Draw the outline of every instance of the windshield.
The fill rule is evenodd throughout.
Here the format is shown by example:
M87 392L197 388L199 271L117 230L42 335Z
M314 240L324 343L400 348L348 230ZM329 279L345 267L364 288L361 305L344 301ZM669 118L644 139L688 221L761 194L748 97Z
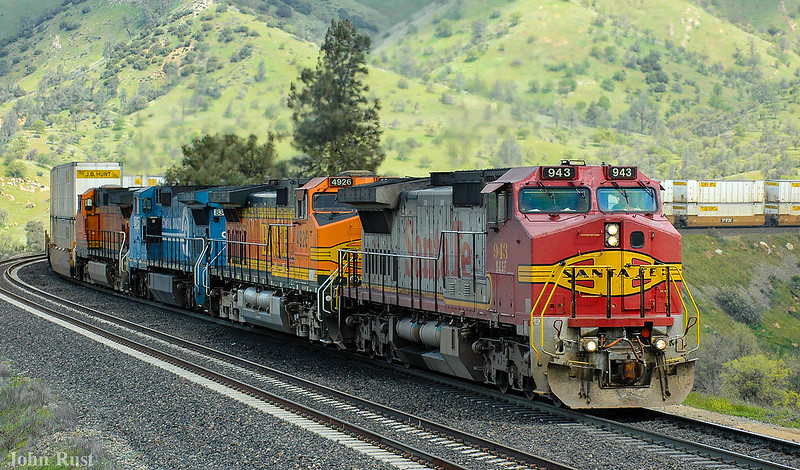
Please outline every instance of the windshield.
M590 208L589 190L585 188L569 187L571 188L558 188L543 187L539 188L525 188L520 191L519 196L519 208L522 213L541 213L588 212Z
M350 212L354 210L353 206L338 201L338 193L318 193L313 195L312 206L313 211L318 212Z
M601 188L597 190L598 208L604 212L644 212L651 213L657 211L657 200L653 188L635 187L615 187L613 188Z

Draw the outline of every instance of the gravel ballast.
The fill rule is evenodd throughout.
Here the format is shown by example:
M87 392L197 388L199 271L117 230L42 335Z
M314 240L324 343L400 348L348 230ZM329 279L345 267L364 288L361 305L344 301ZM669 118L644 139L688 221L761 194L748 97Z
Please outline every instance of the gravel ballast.
M79 425L121 442L140 456L145 468L193 469L280 468L383 468L380 462L256 410L86 338L3 302L0 306L0 357L10 361L16 369L46 382L78 415Z
M47 285L49 291L124 318L275 368L460 429L580 468L618 468L621 462L642 462L644 452L640 446L611 441L596 432L591 426L575 426L522 415L516 409L477 402L447 391L447 387L429 381L389 371L353 360L336 351L289 338L270 339L255 333L206 322L200 319L167 312L113 298L72 284L51 273L44 262L24 272L22 277L33 284ZM286 441L301 443L308 437L297 437L299 429L281 429L280 425L259 427L259 432L244 424L250 431L236 438L249 442L239 447L223 437L231 434L230 426L221 426L213 417L226 416L222 421L244 417L265 421L272 418L248 414L247 407L215 397L212 392L196 390L187 396L172 394L162 400L171 412L200 420L188 429L195 432L215 434L201 445L188 437L185 448L178 436L186 434L187 429L173 424L177 421L155 416L147 431L161 437L159 429L171 437L169 441L148 446L129 436L130 426L122 434L136 448L149 455L153 448L173 454L200 447L205 450L203 462L215 462L209 468L231 468L216 462L236 462L230 455L243 447L254 448L252 455L267 458L284 457L273 465L303 468L317 464L317 460L297 461L287 456L291 450L272 443ZM159 379L132 377L131 382L145 389L135 392L139 396L151 394L158 405L164 393L161 384L170 384L167 391L184 390L173 383L183 382L162 371L153 371ZM647 453L648 467L682 469L697 468L696 464L674 456ZM124 385L127 376L117 364L100 354L92 360L99 363L93 373L100 379L106 374L123 374L115 380ZM114 416L114 397L132 388L119 385L108 390L106 400L110 407L97 424L101 424ZM339 450L342 460L323 460L335 467L348 466L360 469L363 461L351 460ZM207 399L219 406L219 413L212 413L215 407L202 405ZM258 450L247 437L267 443ZM122 407L136 414L135 400ZM66 394L80 394L80 389L67 388ZM245 408L236 413L223 411L234 407ZM314 436L313 448L317 449L321 438ZM8 355L4 340L0 355ZM373 426L367 419L357 424ZM129 374L142 366L127 368ZM261 432L270 436L260 439ZM165 431L173 429L175 436Z

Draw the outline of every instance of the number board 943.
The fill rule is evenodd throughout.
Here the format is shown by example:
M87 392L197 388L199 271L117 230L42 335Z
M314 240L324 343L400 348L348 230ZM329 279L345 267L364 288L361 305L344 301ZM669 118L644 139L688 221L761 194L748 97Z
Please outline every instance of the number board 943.
M541 176L542 179L553 179L560 180L575 179L576 175L576 168L571 166L560 166L556 167L542 167Z
M353 177L329 177L329 185L333 187L344 187L353 185Z
M607 179L637 179L637 167L633 166L608 166L606 172L607 170Z

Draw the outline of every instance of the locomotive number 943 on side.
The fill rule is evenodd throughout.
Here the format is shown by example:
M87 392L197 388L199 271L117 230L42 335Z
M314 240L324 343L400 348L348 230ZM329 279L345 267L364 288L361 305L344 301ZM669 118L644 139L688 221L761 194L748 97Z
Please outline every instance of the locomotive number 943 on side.
M158 187L121 190L91 190L83 194L70 228L80 233L68 241L63 230L47 244L51 260L57 260L61 274L238 322L256 325L419 367L494 385L503 390L546 396L573 408L611 408L653 406L681 403L692 388L699 337L699 313L683 278L680 235L661 211L660 185L631 166L588 166L571 161L551 166L432 173L429 177L385 179L355 171L326 178L269 181L261 185L229 188ZM74 177L74 173L54 170L54 177ZM51 230L68 219L61 211ZM73 187L53 180L52 188Z

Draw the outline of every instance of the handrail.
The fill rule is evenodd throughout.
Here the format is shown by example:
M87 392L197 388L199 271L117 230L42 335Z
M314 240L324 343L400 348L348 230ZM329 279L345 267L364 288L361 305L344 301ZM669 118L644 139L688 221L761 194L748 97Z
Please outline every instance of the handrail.
M290 230L289 229L294 227L294 224L270 223L267 229L267 256L267 262L271 265L273 264L272 247L272 227L282 227L286 228L286 255L285 259L286 265L286 274L287 282L289 282L291 278L291 270L289 254L289 243L290 239L289 234ZM278 248L280 248L280 242L278 242ZM270 271L269 267L266 271Z
M203 243L203 248L196 261L193 269L194 281L194 287L199 290L200 287L207 287L200 284L200 279L198 279L202 274L200 267L201 262L205 256L208 249L210 245L210 241L202 238L195 238L192 240L201 240ZM206 269L208 269L208 263L206 263ZM190 240L188 237L186 241ZM203 293L207 294L207 291Z
M554 277L554 273L560 268L560 271L556 278L550 293L542 309L540 316L540 323L541 341L540 345L543 352L555 357L555 354L547 353L544 349L544 321L543 319L545 310L551 299L566 268L566 263L563 262L553 267L538 296L531 310L529 323L530 327L530 345L536 354L537 364L541 365L540 362L540 354L534 343L533 337L534 312L535 312L551 279Z
M667 268L670 273L674 269L680 279L683 288L685 288L696 313L697 323L699 325L700 316L700 312L687 283L682 273L682 265L678 264L666 264L644 265L635 265L636 267L647 268ZM682 295L682 290L678 287L677 282L674 278L670 278L678 293L679 298L684 309L684 311L688 313L689 309ZM697 347L688 352L696 350L700 343L700 335L699 326L696 333ZM688 315L684 315L684 330L688 329L688 323L689 319Z
M331 305L333 305L333 284L341 269L345 266L342 266L333 271L325 281L318 287L316 295L317 295L317 320L321 322L324 318L319 314L322 312L330 314L335 313L332 311L326 311L323 306L324 291L330 287Z
M440 275L449 265L447 256L454 256L459 279L468 279L461 275L460 243L462 235L471 236L471 242L473 249L479 244L475 237L488 235L484 231L440 230L438 238L438 242L435 248L435 255L399 254L373 251L338 249L340 266L342 259L351 256L366 257L368 265L370 259L387 260L395 260L395 270L399 264L398 260L409 260L411 272L410 281L410 298L413 307L415 291L414 281L418 279L420 306L425 298L422 289L423 282L429 282L433 284L433 294L432 299L434 312L439 312L439 293L440 277L444 283L445 277ZM472 285L470 290L472 299L473 309L477 306L478 298L477 279L478 275L484 276L486 272L486 266L479 272L478 267L473 264L471 272ZM455 249L446 254L444 247L447 235L455 235L454 244ZM423 263L431 263L433 272L432 276L423 276ZM399 295L401 281L398 276L394 281L394 287ZM385 296L386 281L381 279L380 283L381 291L380 295ZM346 287L350 288L352 284L348 276ZM367 287L372 296L372 287L370 282ZM420 268L418 273L414 273L415 264ZM363 270L363 266L354 268ZM446 292L446 285L442 288ZM468 296L464 295L468 302ZM385 276L386 272L380 275Z
M700 312L687 283L682 273L682 266L677 264L670 264L669 267L670 273L674 267L680 279L682 287L686 289L687 293L696 313L696 347L686 352L688 354L699 349L700 343L700 329L699 325L700 319ZM682 294L682 290L678 288L677 283L673 278L672 282L678 292L679 298L686 314L684 314L684 335L688 332L689 322L688 312L689 310ZM657 266L666 266L664 265L654 265Z
M124 256L123 254L123 250L125 247L127 236L126 232L122 231L116 233L122 233L122 242L120 246L118 261L118 275L121 281L123 275L126 270L123 270L123 260L127 257L130 252L130 247Z
M206 264L205 268L205 272L210 279L210 268L214 263L227 249L227 244L222 243L222 247L212 259ZM210 281L209 283L203 285L207 297L210 293ZM224 240L218 239L210 239L209 242L209 247L212 243L219 242L224 242ZM204 281L209 280L204 277Z
M211 273L211 267L220 255L228 249L228 245L226 245L222 239L213 238L208 241L208 247L211 247L212 244L216 242L222 242L222 248L218 250L216 255L207 262L205 267L203 270L208 277L207 278L204 274L203 279L204 282L202 287L205 288L207 298L211 293ZM204 281L208 281L207 283ZM202 253L201 256L202 259Z

